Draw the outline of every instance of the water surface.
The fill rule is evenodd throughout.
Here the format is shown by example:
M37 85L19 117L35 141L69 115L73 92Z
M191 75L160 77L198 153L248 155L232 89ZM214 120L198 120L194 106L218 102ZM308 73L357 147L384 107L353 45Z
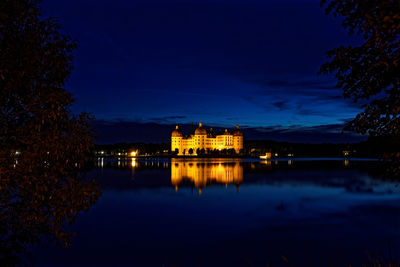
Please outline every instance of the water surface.
M35 255L35 262L39 265L76 264L158 266L266 266L267 261L274 266L288 266L282 259L282 255L297 266L327 266L332 263L336 266L352 265L357 266L368 262L368 253L388 254L389 244L394 255L400 255L400 191L396 182L381 179L375 173L379 163L374 161L324 160L295 160L268 161L229 159L168 160L132 160L109 161L99 158L96 169L92 173L104 187L104 192L98 203L86 214L81 216L74 228L78 232L72 246L66 250L51 248L38 251Z

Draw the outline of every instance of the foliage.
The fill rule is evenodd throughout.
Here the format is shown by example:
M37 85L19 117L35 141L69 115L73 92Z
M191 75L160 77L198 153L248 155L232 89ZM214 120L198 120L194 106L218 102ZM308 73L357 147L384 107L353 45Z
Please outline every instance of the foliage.
M206 151L203 147L202 149L198 148L196 151L197 155L205 155L206 153Z
M321 73L334 73L337 79L339 88L343 88L344 96L360 104L364 110L345 127L363 134L387 136L400 136L400 21L400 1L396 0L322 0L321 5L326 8L326 12L343 19L343 26L352 34L358 34L363 37L361 44L354 46L342 46L328 52L331 61L323 65L321 69Z
M16 265L29 246L42 244L46 241L54 241L64 246L69 245L72 234L68 229L68 225L73 223L80 212L87 209L96 201L100 194L98 186L92 181L87 181L84 177L85 166L93 144L88 114L72 115L70 109L73 100L71 95L65 91L64 86L72 70L73 51L76 47L76 42L66 35L60 33L60 26L54 18L45 19L41 17L39 6L40 1L32 0L1 0L0 5L0 222L0 262L2 266Z

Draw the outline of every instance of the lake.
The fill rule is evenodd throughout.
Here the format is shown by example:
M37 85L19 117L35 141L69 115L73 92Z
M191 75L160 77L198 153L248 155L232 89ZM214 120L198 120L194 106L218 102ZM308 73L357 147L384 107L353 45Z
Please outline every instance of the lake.
M397 182L382 179L375 173L380 162L363 160L324 159L296 159L273 161L230 159L188 159L108 160L99 158L91 174L103 185L103 194L96 205L80 216L73 228L77 233L69 250L53 247L35 250L34 262L39 266L72 265L76 266L87 264L109 266L135 265L140 266L265 266L269 263L273 266L327 266L331 264L335 266L358 266L369 262L367 254L388 257L389 251L398 258L400 254L400 191Z

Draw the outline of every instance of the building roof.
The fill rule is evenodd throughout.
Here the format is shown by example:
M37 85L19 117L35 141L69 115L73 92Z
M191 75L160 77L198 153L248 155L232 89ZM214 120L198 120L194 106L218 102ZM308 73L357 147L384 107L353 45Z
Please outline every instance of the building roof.
M177 124L175 130L172 131L172 137L182 137L183 135L181 131L180 132L179 128Z
M234 136L243 136L243 132L240 130L239 129L239 125L236 125L236 128L233 133Z
M216 138L217 135L228 135L239 136L243 136L243 132L240 130L238 125L236 125L236 129L231 133L230 134L226 128L225 131L221 131L217 133L213 132L212 128L210 128L208 132L203 126L201 122L199 124L199 127L195 130L194 134L197 135L207 135L208 138ZM182 132L179 129L178 125L176 125L176 127L174 131L172 131L172 137L182 137L185 139L189 139L193 137L191 136L184 136Z
M206 129L202 127L202 123L200 121L199 126L195 131L195 135L207 135L207 133Z
M226 128L225 131L224 130L223 135L230 135L230 134Z
M210 128L207 134L207 137L210 138L216 138L216 137L215 133L214 133L212 128Z

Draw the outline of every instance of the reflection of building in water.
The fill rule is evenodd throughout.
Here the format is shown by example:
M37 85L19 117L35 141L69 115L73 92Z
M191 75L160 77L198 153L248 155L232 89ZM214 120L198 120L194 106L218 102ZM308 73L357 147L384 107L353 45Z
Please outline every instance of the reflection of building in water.
M195 187L199 188L199 192L201 193L203 188L210 184L214 183L225 184L226 186L229 184L235 184L238 190L240 185L243 181L243 167L240 160L235 161L223 162L192 161L188 161L175 159L172 159L171 164L171 184L174 185L176 190L178 190L178 186L186 179L194 183Z
M243 133L239 130L239 126L237 125L235 130L230 134L226 128L224 133L214 134L211 127L208 131L202 126L202 123L199 123L199 126L192 135L188 136L184 136L177 125L176 128L172 133L171 138L171 151L176 152L180 155L196 155L202 153L208 153L213 150L217 150L232 149L238 154L243 148Z

